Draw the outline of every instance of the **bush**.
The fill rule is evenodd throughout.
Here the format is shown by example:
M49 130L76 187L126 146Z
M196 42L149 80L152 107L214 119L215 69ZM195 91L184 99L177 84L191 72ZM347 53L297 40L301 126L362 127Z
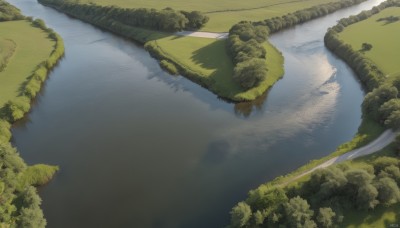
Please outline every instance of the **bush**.
M245 89L250 89L254 87L259 85L266 77L267 71L265 60L261 59L251 59L244 62L242 62L238 63L234 69L234 72L233 79L240 84L241 87Z
M7 121L3 120L0 119L0 143L4 143L9 141L11 138L11 133L10 128L11 126ZM1 191L0 193L1 195Z
M8 101L4 106L4 111L6 115L6 117L10 122L14 122L24 117L25 113L26 113L29 111L30 107L30 100L26 97L20 97L12 101Z

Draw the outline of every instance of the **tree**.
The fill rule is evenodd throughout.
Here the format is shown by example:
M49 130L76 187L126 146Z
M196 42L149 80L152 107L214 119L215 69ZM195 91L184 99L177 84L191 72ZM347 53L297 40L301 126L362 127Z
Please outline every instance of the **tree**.
M400 126L400 110L396 110L395 112L394 110L384 122L385 125L389 127L394 129L398 129Z
M396 203L400 202L400 192L399 188L396 183L392 178L386 177L382 177L384 178L380 178L376 184L377 188L379 192L378 198L382 204L386 205L384 206L389 206Z
M328 207L329 208L321 208L319 209L319 213L317 217L317 221L320 227L328 228L333 226L333 220L336 215L336 214L332 209Z
M249 221L251 217L252 213L250 206L248 205L244 202L240 202L232 209L230 213L231 215L231 223L232 227L244 227Z
M284 208L286 215L287 222L290 227L295 227L299 228L308 227L316 227L316 226L315 222L311 220L311 216L312 217L314 213L310 208L310 206L307 201L298 196L297 197L290 199L289 202L284 205Z
M373 46L371 44L367 43L363 43L362 46L362 51L365 51L363 52L371 50Z
M376 199L378 195L378 191L374 186L370 184L366 184L366 185L359 187L357 194L356 204L359 209L371 209L375 208L376 205L378 205L379 201Z
M400 99L396 98L394 98L384 103L379 109L379 113L383 121L387 119L394 111L400 110Z
M257 86L266 78L267 70L265 62L265 60L261 59L251 59L244 62L242 62L238 63L236 67L234 69L234 73L233 78L242 88L247 90Z
M397 98L398 92L397 88L393 86L386 84L375 89L371 92L366 95L362 105L365 114L366 113L367 113L373 117L373 118L378 119L379 115L378 111L382 104L392 99Z

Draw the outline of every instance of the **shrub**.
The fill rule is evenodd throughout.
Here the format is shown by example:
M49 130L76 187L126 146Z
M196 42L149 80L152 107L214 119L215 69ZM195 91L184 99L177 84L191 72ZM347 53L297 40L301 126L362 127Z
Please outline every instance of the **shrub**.
M8 101L4 106L4 111L6 115L6 116L10 122L14 122L24 117L25 113L29 111L30 107L30 100L26 97L18 97L18 98L12 101Z
M234 72L233 79L240 84L241 87L247 90L259 85L266 77L267 71L265 60L261 59L250 59L246 61L238 63L234 69Z

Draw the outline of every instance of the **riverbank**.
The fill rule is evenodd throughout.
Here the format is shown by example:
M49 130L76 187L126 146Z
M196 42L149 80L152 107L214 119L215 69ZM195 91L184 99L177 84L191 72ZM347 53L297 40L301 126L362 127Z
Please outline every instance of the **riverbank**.
M289 197L300 196L306 199L303 204L316 211L314 215L323 216L317 213L319 208L323 204L320 200L328 200L332 197L340 198L344 195L328 193L323 199L319 198L323 189L322 181L318 184L310 184L318 178L338 169L349 170L356 172L363 172L367 169L369 173L382 177L381 168L373 167L369 164L381 164L384 160L388 164L394 162L394 169L399 170L395 163L400 162L398 144L392 144L381 150L379 146L374 150L380 153L358 158L353 161L346 161L325 170L318 169L331 164L334 158L343 154L345 159L351 155L347 152L367 144L377 137L384 129L381 123L385 123L386 127L399 128L398 122L392 117L399 109L388 104L397 103L397 89L393 89L396 94L393 98L389 93L384 93L386 86L390 90L391 86L396 86L398 68L389 68L394 65L392 61L382 62L379 66L375 63L376 59L387 58L375 53L380 53L392 44L390 40L395 33L397 24L389 28L381 18L390 18L397 16L398 8L400 1L387 1L369 11L365 11L356 16L340 20L339 24L330 29L325 37L326 46L345 60L357 73L366 88L371 92L366 96L363 106L363 122L357 134L353 140L340 146L337 151L328 156L310 163L284 176L279 177L272 181L262 185L249 193L249 198L244 202L239 203L231 212L233 225L239 217L247 210L255 214L249 216L247 222L252 223L251 217L262 223L275 224L282 222L282 217L290 220L290 215L280 210L287 210L286 206L274 207L278 204L286 205ZM335 224L341 221L346 227L361 226L365 225L367 220L369 225L373 224L379 227L391 222L395 224L400 221L400 218L392 213L399 205L400 200L395 197L388 204L378 206L376 210L370 211L368 217L361 217L363 213L353 212L359 209L343 202L343 207L336 204L337 198L330 202L332 208L325 210L330 212L329 222ZM389 182L372 188L377 188L376 193L372 193L368 208L372 209L377 205L385 200L378 192L379 188L393 187L394 191L398 191L398 186L392 182L400 177L389 175ZM363 42L371 42L375 52L366 54L367 50L360 50ZM374 96L381 98L375 99L380 104L371 111L367 111ZM359 36L360 32L368 35L373 27L374 33L380 34L379 39L373 36ZM307 219L314 219L317 224L322 225L320 218L311 214ZM381 120L381 113L376 114L378 109L387 112L386 119ZM337 33L350 33L356 31L357 36L347 35L342 36ZM312 185L313 195L307 195L310 185ZM277 190L286 197L276 195ZM393 6L397 9L385 10ZM341 220L335 220L337 216L341 216ZM382 108L385 102L390 102ZM335 179L335 175L328 178ZM348 38L343 40L337 37ZM378 27L372 24L380 24ZM360 199L354 199L357 203ZM384 218L389 219L386 223ZM315 224L313 220L309 221ZM386 31L386 35L382 36ZM349 214L353 216L345 216Z
M254 100L263 94L283 76L283 58L279 52L268 41L263 44L270 51L265 59L265 65L269 67L264 80L252 88L242 88L239 84L233 77L234 71L230 55L230 51L225 48L227 44L225 41L217 40L210 40L206 41L202 38L182 38L172 34L149 30L141 28L133 27L115 20L112 16L107 15L100 20L95 14L80 12L80 8L95 8L100 6L96 5L88 6L85 2L73 4L73 7L65 6L61 1L53 0L39 0L40 3L54 8L71 16L79 19L138 42L145 45L153 57L157 58L164 69L169 65L169 72L181 74L196 83L208 89L220 97L227 100L237 102ZM286 17L299 16L298 20L290 20L290 24L284 23L282 27L278 28L269 28L271 31L276 32L281 30L336 11L336 10L360 3L365 0L346 0L348 1L332 2L311 1L301 2L289 2L281 5L293 4L293 6L280 11L276 14L267 13L268 17L267 20L257 23L270 27L268 19L282 21L286 21ZM217 54L221 63L217 64L208 62ZM265 19L267 16L259 14L257 20ZM108 6L105 2L103 6ZM271 16L277 16L272 19Z
M58 170L58 166L51 166L42 164L27 166L16 149L12 147L10 140L12 136L11 131L11 124L24 117L30 108L31 101L39 91L50 70L52 69L64 53L63 42L60 36L50 29L46 27L42 21L24 17L19 10L5 2L0 1L2 12L0 26L0 40L0 44L2 64L0 72L0 153L2 166L0 172L1 179L0 184L1 201L0 210L0 226L45 227L46 223L40 206L41 201L34 186L40 186L49 182Z

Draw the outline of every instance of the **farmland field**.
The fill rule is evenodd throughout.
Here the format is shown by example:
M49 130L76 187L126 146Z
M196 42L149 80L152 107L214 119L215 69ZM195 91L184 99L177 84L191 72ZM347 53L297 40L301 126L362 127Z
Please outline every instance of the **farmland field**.
M398 57L400 50L400 26L400 20L390 22L384 19L391 16L400 18L400 7L390 7L375 15L363 21L354 24L347 27L343 32L339 33L341 39L346 43L351 45L354 50L361 50L363 43L368 43L372 45L372 49L364 52L364 55L377 65L386 75L394 76L400 74L399 58Z
M262 20L273 17L280 16L302 9L311 7L317 5L338 1L339 0L250 0L246 1L232 0L228 0L214 1L210 0L200 1L191 0L187 1L181 0L162 1L156 0L118 0L114 1L108 0L85 0L81 2L91 2L102 5L113 5L125 8L148 8L163 9L167 7L170 7L177 10L197 10L202 12L209 16L210 20L201 30L205 31L220 32L226 32L235 24L243 20L252 21Z
M0 100L0 108L9 100L16 98L19 94L20 87L31 74L35 67L40 63L48 58L53 48L54 42L50 40L45 32L38 28L33 27L30 22L23 20L19 21L3 22L0 23L0 43L3 44L5 39L10 45L11 41L17 45L12 56L8 61L7 65L4 70L0 72L0 89L1 93ZM25 35L29 33L29 37Z

